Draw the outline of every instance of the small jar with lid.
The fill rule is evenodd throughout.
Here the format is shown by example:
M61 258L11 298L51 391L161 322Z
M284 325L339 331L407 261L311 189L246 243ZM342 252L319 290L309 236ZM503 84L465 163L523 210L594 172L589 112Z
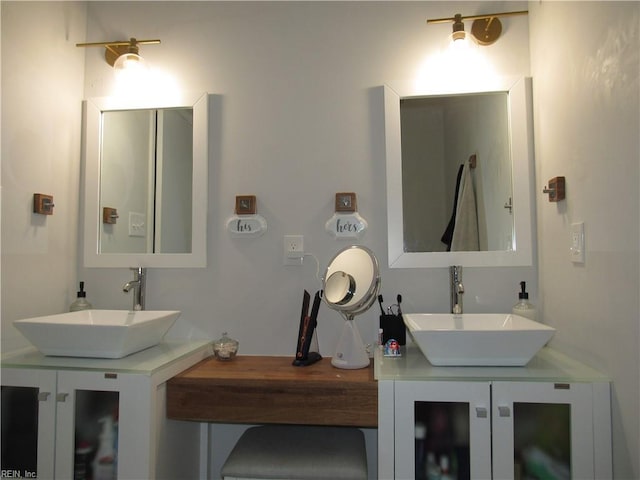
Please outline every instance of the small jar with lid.
M227 332L224 332L222 337L214 342L213 345L214 354L218 360L228 361L234 358L238 350L239 342L227 336Z

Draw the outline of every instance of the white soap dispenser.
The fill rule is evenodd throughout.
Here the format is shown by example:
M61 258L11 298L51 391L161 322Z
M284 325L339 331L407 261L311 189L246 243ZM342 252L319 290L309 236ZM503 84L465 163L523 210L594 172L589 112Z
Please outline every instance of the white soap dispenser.
M84 290L84 283L82 280L79 284L79 290L77 293L77 298L70 306L70 313L75 311L91 309L92 305L86 299L86 293Z
M529 295L526 289L526 282L521 280L520 285L521 290L519 293L519 301L513 306L512 312L514 315L518 315L536 321L536 310L534 306L528 301Z

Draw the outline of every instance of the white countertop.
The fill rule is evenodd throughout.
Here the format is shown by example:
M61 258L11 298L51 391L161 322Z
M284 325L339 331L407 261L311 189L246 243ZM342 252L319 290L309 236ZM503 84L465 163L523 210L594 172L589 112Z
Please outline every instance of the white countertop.
M178 361L199 350L208 350L211 355L211 342L207 340L172 340L163 342L155 346L119 359L82 358L50 356L45 356L34 348L3 354L1 363L3 368L33 368L62 370L64 369L90 371L94 370L103 371L152 375L159 369Z
M401 347L402 357L384 357L380 349L376 349L373 361L375 378L379 381L390 380L469 381L521 381L582 382L608 382L609 378L602 373L548 347L544 347L526 366L520 367L467 367L453 366L445 367L432 365L421 352L419 348L408 339L407 346Z

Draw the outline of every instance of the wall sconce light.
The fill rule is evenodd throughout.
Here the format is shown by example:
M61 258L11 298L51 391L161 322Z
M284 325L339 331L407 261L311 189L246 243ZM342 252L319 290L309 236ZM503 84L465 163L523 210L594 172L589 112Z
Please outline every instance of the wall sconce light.
M464 27L464 23L462 22L462 18L461 14L456 14L454 18L451 37L453 42L460 41L465 41L466 35Z
M117 73L125 70L141 68L145 67L144 59L139 55L139 45L158 44L162 43L159 39L145 40L140 40L132 37L127 41L92 42L84 43L77 43L76 47L97 47L95 46L105 47L105 59L109 65L113 66Z
M528 14L528 11L509 12L464 16L457 14L452 18L427 19L427 24L453 22L453 25L451 38L454 43L466 40L466 35L463 20L473 20L471 31L471 36L478 45L487 46L493 44L500 36L502 32L502 26L498 17L510 16Z

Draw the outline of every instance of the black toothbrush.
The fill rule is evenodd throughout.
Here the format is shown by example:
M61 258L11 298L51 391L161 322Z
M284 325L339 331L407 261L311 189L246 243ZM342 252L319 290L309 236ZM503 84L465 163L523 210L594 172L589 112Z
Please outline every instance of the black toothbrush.
M402 315L401 304L402 300L402 296L403 295L399 294L397 296L397 303L398 311L398 315Z
M378 296L378 301L380 308L382 316L383 315L385 315L384 309L383 306L383 297L380 293Z

